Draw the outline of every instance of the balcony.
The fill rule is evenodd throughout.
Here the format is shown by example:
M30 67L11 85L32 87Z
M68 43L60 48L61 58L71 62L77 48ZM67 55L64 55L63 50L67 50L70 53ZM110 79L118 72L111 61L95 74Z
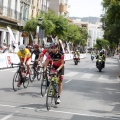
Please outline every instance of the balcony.
M59 6L59 10L60 14L62 12L68 12L68 9L67 4L62 4L62 2Z
M1 18L11 21L15 22L19 22L21 19L21 13L14 10L8 7L6 7L0 6L0 18Z
M31 4L31 0L20 0L21 3L26 3L24 4L30 5Z

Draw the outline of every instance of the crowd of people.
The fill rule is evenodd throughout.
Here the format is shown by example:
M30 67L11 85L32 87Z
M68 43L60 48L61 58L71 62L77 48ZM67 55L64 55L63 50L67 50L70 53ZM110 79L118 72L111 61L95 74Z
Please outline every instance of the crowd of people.
M2 46L0 48L0 53L7 53L5 52L9 53L13 53L16 47L13 45L8 44L10 45L8 45L4 42Z

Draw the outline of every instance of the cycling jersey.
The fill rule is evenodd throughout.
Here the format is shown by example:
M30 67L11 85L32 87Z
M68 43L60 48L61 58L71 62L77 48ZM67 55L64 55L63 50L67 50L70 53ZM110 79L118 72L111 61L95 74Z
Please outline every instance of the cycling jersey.
M34 52L35 56L35 60L37 60L39 58L39 54L42 52L39 50L36 51L35 49L32 53L33 54Z
M19 51L17 53L18 56L22 58L25 58L25 55L28 54L27 58L30 58L31 57L31 53L30 52L26 47L23 52Z
M44 57L44 56L47 52L47 50L45 49L41 52L41 56Z
M62 64L61 60L64 60L64 55L60 53L54 54L56 53L50 53L52 54L48 55L47 59L51 60L52 58L52 64L54 67L58 67Z

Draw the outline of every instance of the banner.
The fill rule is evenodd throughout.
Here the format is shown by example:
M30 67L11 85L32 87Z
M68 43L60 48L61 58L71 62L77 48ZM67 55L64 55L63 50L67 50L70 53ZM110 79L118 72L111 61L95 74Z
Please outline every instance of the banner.
M6 60L6 56L3 52L3 54L0 54L0 68L6 68L7 66Z
M18 49L18 41L16 40L12 31L10 27L9 29L8 25L7 28L11 38L10 41L11 39L10 43L12 43L11 46L14 45L16 47L15 50L17 53Z

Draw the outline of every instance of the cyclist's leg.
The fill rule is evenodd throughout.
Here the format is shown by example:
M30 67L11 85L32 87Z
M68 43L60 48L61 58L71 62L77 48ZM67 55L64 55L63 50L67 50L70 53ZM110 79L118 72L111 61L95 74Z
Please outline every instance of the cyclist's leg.
M20 87L22 83L21 76L22 76L23 68L20 68L20 73L18 74L20 74L18 78L18 82L17 86ZM20 59L21 65L22 65L24 61L24 58L22 58Z
M30 58L26 60L27 72L29 72L30 68L31 58Z
M26 60L26 64L27 68L26 77L29 77L29 73L30 69L31 58L30 58Z
M57 103L58 103L62 102L60 101L60 97L62 92L62 83L64 76L64 66L59 72L60 76L59 77L59 81L58 94L58 98Z

